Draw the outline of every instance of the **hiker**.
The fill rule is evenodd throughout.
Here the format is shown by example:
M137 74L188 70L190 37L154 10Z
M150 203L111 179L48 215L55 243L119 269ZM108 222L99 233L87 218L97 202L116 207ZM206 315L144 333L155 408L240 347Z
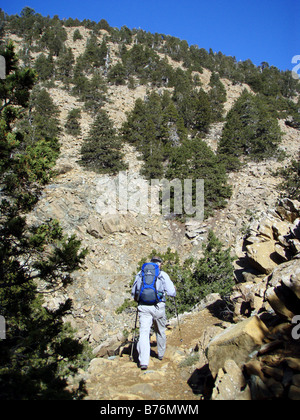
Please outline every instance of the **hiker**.
M162 261L160 257L153 257L150 263L144 264L142 270L137 275L132 290L132 296L138 303L138 309L140 329L139 342L138 340L137 349L139 356L139 362L141 370L147 370L150 357L150 331L153 324L157 339L158 359L162 361L166 348L166 336L165 332L166 326L166 318L165 309L166 295L176 297L176 290L174 285L167 273L161 271ZM152 284L144 287L145 281L147 282L147 276L151 278L148 282ZM153 291L153 283L156 290Z

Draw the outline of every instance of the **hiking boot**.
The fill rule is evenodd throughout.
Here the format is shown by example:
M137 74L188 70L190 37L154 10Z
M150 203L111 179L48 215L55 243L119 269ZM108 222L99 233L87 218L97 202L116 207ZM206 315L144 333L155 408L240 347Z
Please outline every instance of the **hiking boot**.
M148 367L144 365L141 365L140 369L141 367L141 370L147 370Z

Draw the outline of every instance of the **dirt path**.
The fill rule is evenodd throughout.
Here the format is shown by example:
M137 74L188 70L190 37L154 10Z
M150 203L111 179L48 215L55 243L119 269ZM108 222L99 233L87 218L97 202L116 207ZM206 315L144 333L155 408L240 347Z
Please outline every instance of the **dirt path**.
M147 371L142 371L138 368L135 354L134 361L130 361L129 352L130 347L125 348L122 355L109 358L97 358L92 361L89 370L89 376L86 381L87 395L86 399L95 400L199 400L201 396L194 393L189 380L199 366L199 358L194 350L205 328L217 324L221 321L216 318L207 309L200 312L188 315L181 323L181 331L176 327L167 331L167 350L163 361L159 361L156 356L157 349L154 335L151 339L151 354L150 363Z

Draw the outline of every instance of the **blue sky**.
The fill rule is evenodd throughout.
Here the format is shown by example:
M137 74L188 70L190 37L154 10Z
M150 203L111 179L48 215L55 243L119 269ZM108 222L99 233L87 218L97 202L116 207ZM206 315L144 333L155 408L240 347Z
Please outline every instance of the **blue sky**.
M140 28L153 33L157 32L174 36L187 41L190 45L195 44L207 50L220 51L226 55L235 56L237 60L251 59L254 64L259 65L262 61L266 61L282 70L291 69L296 65L291 63L293 56L300 55L300 33L299 29L300 9L300 0L294 0L169 0L88 0L84 1L74 0L70 1L66 0L2 0L0 7L8 14L20 14L23 7L28 6L44 16L51 16L58 15L61 19L70 17L82 20L86 18L97 22L104 18L111 26L120 28L124 25L130 28Z

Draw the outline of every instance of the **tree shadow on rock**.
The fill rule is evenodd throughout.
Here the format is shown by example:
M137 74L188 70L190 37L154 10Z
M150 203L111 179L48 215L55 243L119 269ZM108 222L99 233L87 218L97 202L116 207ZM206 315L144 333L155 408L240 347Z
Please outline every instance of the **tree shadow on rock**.
M232 322L233 314L233 307L231 303L230 302L223 299L219 299L214 302L206 307L206 308L214 317L219 318L221 322L222 321Z

